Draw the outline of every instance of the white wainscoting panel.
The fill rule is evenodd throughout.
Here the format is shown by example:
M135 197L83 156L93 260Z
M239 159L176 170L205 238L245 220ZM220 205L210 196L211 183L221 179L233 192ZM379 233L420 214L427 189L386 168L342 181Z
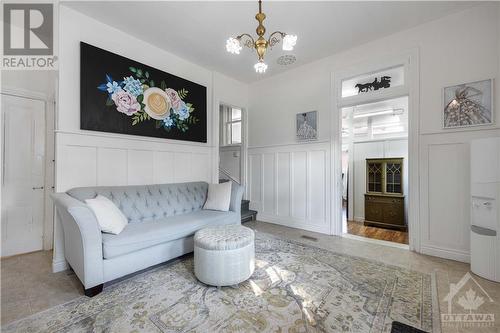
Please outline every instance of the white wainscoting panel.
M111 137L107 135L80 133L58 132L56 136L57 143L56 162L57 174L56 191L60 192L75 187L90 186L132 185L197 181L205 181L210 182L212 173L211 166L211 147L205 145L164 142L154 139L150 140L137 140L120 137Z
M247 195L250 201L251 208L259 211L258 220L329 234L330 230L330 143L306 143L277 146L249 148L248 153L250 162Z
M128 172L127 173L127 185L137 185L150 184L154 183L154 169L153 167L154 151L142 150L128 150L127 159Z
M277 175L275 167L275 153L264 153L263 156L262 184L263 190L263 199L262 212L266 214L273 215L276 213L276 191L275 180L277 179Z
M252 206L261 209L262 205L262 154L257 154L253 155L249 154L248 161L249 159L249 176L253 180L248 182L247 193L247 197L250 201Z
M109 186L119 185L123 183L123 179L127 179L127 167L128 163L127 158L127 149L111 148L99 148L97 151L97 184Z
M56 147L56 190L61 189L67 190L74 187L85 186L93 186L97 185L97 147L93 146L64 145Z
M278 216L290 216L291 214L290 208L291 190L291 165L290 160L291 152L285 152L283 153L277 153L277 208L276 206Z
M159 184L164 183L173 183L175 178L174 175L174 153L166 151L155 151L154 154L154 159L155 159L153 172L154 176L154 182Z
M421 135L420 146L420 207L419 220L421 253L465 262L470 262L470 223L471 217L470 161L470 142L475 139L489 137L500 137L500 129L490 130L467 130L445 133Z
M301 151L291 152L292 158L291 160L292 188L291 194L292 198L291 203L292 218L300 220L305 220L307 217L307 158L307 152Z

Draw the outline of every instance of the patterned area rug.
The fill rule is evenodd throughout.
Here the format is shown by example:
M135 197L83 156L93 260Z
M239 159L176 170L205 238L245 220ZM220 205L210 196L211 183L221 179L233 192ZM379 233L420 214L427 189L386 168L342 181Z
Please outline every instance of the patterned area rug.
M82 297L3 327L2 332L241 332L390 332L392 321L399 321L426 331L432 331L432 311L431 276L365 259L343 255L295 242L276 238L266 234L256 233L256 270L251 279L237 286L218 289L198 282L194 276L192 256L188 256L165 265L160 266L105 288L104 292L93 298Z

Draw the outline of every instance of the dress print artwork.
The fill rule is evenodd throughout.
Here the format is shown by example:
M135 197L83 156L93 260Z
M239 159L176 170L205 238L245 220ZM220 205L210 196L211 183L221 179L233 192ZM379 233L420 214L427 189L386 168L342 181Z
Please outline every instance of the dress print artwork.
M299 141L310 140L317 140L317 111L311 111L304 113L300 113L296 115L296 136Z
M493 124L492 82L492 80L483 80L444 88L444 99L443 122L444 128L464 127Z
M206 87L90 45L81 42L81 129L173 139L200 142L207 142Z

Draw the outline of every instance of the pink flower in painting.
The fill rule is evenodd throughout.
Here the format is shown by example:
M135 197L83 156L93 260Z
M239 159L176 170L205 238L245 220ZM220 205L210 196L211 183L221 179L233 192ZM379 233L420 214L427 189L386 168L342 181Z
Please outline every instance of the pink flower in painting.
M173 89L169 88L168 87L165 91L167 95L170 99L171 103L173 109L176 110L181 106L180 104L182 101L179 96L177 92Z
M141 109L140 103L138 103L136 98L127 91L121 90L122 91L117 91L113 93L111 97L114 102L116 106L118 111L123 113L129 116L137 112Z

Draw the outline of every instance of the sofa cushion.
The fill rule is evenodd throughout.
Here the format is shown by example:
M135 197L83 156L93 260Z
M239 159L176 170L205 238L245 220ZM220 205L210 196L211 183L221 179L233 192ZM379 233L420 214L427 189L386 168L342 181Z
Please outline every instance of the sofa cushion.
M240 222L238 213L232 212L225 212L217 211L201 210L194 212L156 220L148 221L141 223L128 224L125 228L119 235L107 234L102 233L103 249L103 258L109 259L159 244L193 235L196 231L210 225L216 225L239 224Z
M191 182L186 183L132 186L88 187L75 188L67 191L69 195L81 201L88 199L94 198L98 195L104 196L111 200L125 215L130 223L143 222L153 220L157 220L169 217L201 210L206 200L208 188L208 184L204 182Z

